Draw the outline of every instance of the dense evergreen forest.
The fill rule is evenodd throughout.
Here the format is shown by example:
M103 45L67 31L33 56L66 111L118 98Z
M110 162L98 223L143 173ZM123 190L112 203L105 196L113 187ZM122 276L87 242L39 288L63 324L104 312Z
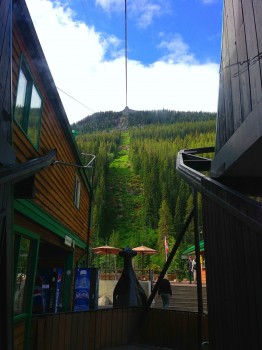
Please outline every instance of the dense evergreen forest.
M76 123L72 124L72 128L79 131L82 133L91 133L97 131L109 131L113 129L120 129L122 130L131 127L143 126L153 124L172 124L180 122L184 123L187 122L215 120L215 113L201 112L187 112L163 110L157 111L137 111L131 110L127 107L123 112L99 112L87 117Z
M215 146L215 114L209 113L178 112L170 111L136 112L128 110L121 113L99 113L87 118L72 126L78 133L77 142L81 152L96 154L96 161L94 183L94 200L92 212L92 247L108 244L121 248L126 246L135 247L143 244L157 250L158 254L145 257L144 266L155 270L162 268L165 262L164 239L165 235L171 249L192 207L192 189L180 177L176 171L176 157L180 149ZM170 269L180 269L184 274L184 263L180 258L182 251L193 243L193 227L189 227L178 254ZM103 258L97 257L95 263L99 264L103 263ZM201 205L199 197L199 215L201 227ZM136 257L137 263L140 267L140 257Z

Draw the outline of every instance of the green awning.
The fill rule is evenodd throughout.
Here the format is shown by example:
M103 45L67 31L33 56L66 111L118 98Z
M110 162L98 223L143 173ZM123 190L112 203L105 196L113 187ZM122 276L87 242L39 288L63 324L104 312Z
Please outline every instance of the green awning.
M194 254L195 252L195 245L193 245L191 246L185 250L182 254L182 256L187 255ZM204 240L203 240L202 241L201 240L199 244L200 248L200 252L204 251Z

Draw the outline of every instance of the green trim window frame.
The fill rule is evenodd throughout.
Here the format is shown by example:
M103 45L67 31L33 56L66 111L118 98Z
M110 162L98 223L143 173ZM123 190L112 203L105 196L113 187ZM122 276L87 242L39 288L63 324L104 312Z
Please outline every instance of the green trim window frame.
M14 293L14 316L20 315L26 312L26 293L28 282L29 271L30 259L31 242L29 238L19 235L15 235L15 244L17 253L16 257L17 259L16 266L15 285L14 283L15 288Z
M39 239L38 235L32 233L26 230L17 227L15 230L14 240L15 262L14 289L14 317L18 316L30 314L32 300L34 279L36 270L37 258L39 246Z
M24 336L25 344L24 348L28 349L31 318L32 313L33 295L34 285L39 247L39 236L32 232L14 224L14 296L13 294L14 323L25 322L25 332Z
M26 135L36 150L38 150L40 137L41 124L42 112L43 100L37 87L33 79L33 77L23 57L21 55L19 76L17 90L16 101L14 111L14 118L17 123Z
M80 210L80 205L81 189L81 183L78 176L76 174L75 178L74 191L74 204L78 210L79 208Z

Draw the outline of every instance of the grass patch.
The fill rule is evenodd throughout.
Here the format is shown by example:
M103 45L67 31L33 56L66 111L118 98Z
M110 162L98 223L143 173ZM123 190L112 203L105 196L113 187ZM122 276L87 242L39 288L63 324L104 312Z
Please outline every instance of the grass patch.
M107 177L110 187L107 194L106 209L108 219L107 222L108 233L110 234L113 230L119 232L121 238L121 242L124 246L128 245L133 246L140 244L141 237L144 231L143 224L143 186L139 176L135 175L130 168L128 153L130 140L129 132L124 132L121 137L121 141L119 146L119 150L115 159L110 163Z

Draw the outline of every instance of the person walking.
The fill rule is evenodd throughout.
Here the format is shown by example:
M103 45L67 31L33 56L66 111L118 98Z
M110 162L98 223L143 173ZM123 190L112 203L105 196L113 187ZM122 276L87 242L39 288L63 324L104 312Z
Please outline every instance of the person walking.
M193 275L193 263L192 256L189 256L187 263L187 267L188 273L189 281L190 285L192 283Z
M164 278L161 282L159 286L158 293L161 297L163 305L163 308L167 309L169 306L169 299L171 294L172 296L172 292L171 285L168 279L166 278Z

